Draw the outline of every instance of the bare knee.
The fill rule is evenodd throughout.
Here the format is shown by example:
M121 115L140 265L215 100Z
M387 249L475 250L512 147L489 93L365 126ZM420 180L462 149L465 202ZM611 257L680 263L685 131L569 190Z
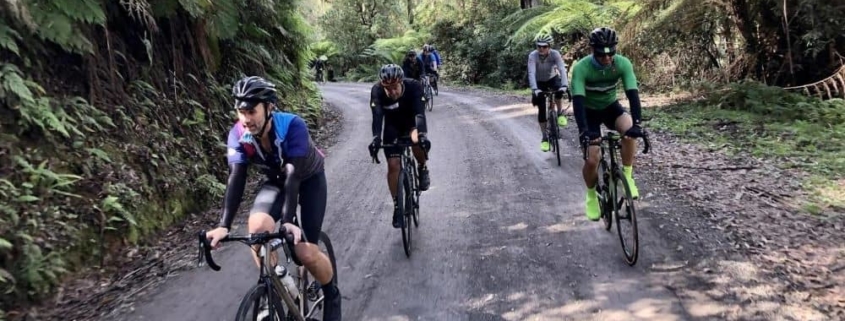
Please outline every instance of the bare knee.
M592 146L588 148L588 156L586 160L585 161L585 168L591 170L595 170L598 166L598 165L600 158L600 151L599 147L595 146Z
M248 222L248 233L255 233L268 232L273 230L275 226L275 222L269 214L265 213L253 213L249 215Z
M303 265L307 266L311 266L317 263L319 260L321 252L319 251L317 246L314 244L306 242L300 242L299 244L295 245L294 250L299 260Z

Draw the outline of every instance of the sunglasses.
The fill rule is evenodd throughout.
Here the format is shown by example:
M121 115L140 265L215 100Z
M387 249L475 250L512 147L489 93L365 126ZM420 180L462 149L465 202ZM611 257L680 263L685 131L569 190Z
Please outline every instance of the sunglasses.
M537 48L544 49L551 47L548 45L537 45Z
M598 51L594 51L594 53L593 55L597 58L602 58L608 56L612 57L613 56L615 55L615 52L613 51L605 53L605 52Z

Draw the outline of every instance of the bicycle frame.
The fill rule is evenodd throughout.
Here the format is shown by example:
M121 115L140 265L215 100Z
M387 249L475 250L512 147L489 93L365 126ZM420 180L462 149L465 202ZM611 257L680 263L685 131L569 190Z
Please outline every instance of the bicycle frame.
M259 271L259 282L273 288L273 290L268 295L272 301L267 303L271 315L274 315L275 309L272 302L275 295L280 295L283 303L289 310L288 312L298 321L306 321L306 316L303 316L300 308L296 303L277 275L269 268L273 266L270 255L265 254L273 252L276 245L285 249L284 251L287 262L290 262L291 257L285 242L292 242L292 235L288 235L283 226L278 233L252 233L245 237L228 236L220 242L234 241L238 241L250 246L261 244L261 247L257 250L253 249L261 257ZM200 247L200 266L202 266L203 257L212 270L216 271L220 271L221 267L214 262L211 253L211 247L206 235L205 231L200 231L198 235ZM280 244L273 242L273 240L281 240ZM299 288L294 290L301 292ZM300 296L305 295L300 292ZM304 302L304 298L299 301Z

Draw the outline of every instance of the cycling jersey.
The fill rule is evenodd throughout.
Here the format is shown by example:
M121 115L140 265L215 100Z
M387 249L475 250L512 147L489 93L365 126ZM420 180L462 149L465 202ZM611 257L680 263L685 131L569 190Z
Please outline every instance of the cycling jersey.
M297 204L299 183L324 171L324 154L316 148L311 138L305 120L293 114L281 112L273 112L269 120L272 129L268 132L269 138L273 143L270 151L265 150L260 143L244 126L240 121L233 126L229 133L227 145L227 158L231 169L225 196L223 214L219 225L229 228L240 204L246 179L246 168L248 164L255 164L267 178L267 180L279 184L283 184L282 166L291 163L294 167L293 181L297 184L286 195L285 206L295 209ZM296 212L288 210L283 221L289 221Z
M382 131L382 125L403 128L416 128L420 132L426 132L426 122L425 115L423 89L420 83L416 80L405 78L402 82L404 89L402 96L395 100L388 97L384 89L380 83L376 83L372 88L370 105L373 117L372 126L372 132L374 137L381 137Z
M419 56L416 56L412 58L406 58L403 62L402 68L405 76L405 78L417 79L421 79L421 73L423 66L423 62Z
M436 64L438 67L441 66L441 58L438 51L436 50L432 50L432 53L435 59L436 63Z
M423 64L423 70L425 75L431 74L435 74L434 67L436 64L436 60L433 54L431 53L423 53L422 52L421 57Z
M571 91L573 96L585 96L585 104L586 108L599 110L607 107L614 103L617 99L617 85L619 80L622 79L623 85L626 90L638 90L636 77L633 70L632 64L629 59L621 55L617 54L613 58L613 63L606 67L601 67L594 59L592 55L587 56L576 63L573 67Z
M532 90L538 90L538 81L548 81L557 76L554 70L554 66L559 70L562 86L567 87L568 85L567 72L565 64L559 51L550 49L550 53L546 57L541 56L537 50L532 51L528 56L527 69L528 67L528 77L529 85Z

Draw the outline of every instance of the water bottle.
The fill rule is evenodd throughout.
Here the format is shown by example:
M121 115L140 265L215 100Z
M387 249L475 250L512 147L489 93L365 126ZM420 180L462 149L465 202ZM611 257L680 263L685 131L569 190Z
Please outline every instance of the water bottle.
M299 295L299 292L293 278L288 271L283 265L278 265L274 268L276 273L281 280L282 284L286 287L287 291L289 292L293 299L297 299Z

